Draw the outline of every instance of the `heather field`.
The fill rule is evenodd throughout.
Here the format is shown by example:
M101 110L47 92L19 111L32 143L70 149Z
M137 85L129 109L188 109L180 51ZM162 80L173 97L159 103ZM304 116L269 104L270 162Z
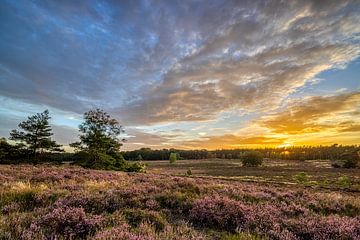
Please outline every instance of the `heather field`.
M146 161L147 167L147 172L159 174L184 175L190 170L192 176L221 179L234 180L239 180L243 182L259 182L271 183L279 185L300 185L314 188L339 189L350 191L360 192L360 168L353 168L349 169L341 168L335 168L331 166L331 161L327 160L308 160L304 161L294 160L270 159L265 159L262 165L257 167L244 167L240 159L208 159L204 160L183 160L179 161L175 164L169 164L169 161Z
M195 167L191 176L180 176L183 170L170 174L161 174L160 167L150 163L148 173L129 173L109 171L86 170L78 167L41 165L0 165L0 239L170 239L324 239L360 239L360 193L354 189L313 187L305 184L276 184L269 182L249 182L241 180L228 179L221 173L222 178L215 178L203 172L201 178ZM176 166L180 166L188 162L177 161ZM162 169L171 168L164 163Z

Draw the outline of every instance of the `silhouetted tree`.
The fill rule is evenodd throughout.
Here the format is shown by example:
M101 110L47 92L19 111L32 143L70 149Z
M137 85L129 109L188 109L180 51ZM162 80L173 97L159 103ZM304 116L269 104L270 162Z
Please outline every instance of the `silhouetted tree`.
M43 152L44 151L52 152L53 151L64 151L60 149L61 146L51 139L52 134L53 136L52 130L49 124L50 117L49 115L49 111L45 110L44 112L36 114L32 116L29 116L27 120L22 122L18 125L21 130L12 130L10 133L10 139L16 141L23 143L25 143L27 147L31 152L32 157L35 164L37 161L36 156L39 151Z

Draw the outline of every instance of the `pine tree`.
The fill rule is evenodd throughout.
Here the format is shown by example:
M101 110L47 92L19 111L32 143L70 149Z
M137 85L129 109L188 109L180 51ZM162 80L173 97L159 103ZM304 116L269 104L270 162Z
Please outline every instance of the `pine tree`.
M80 138L80 142L76 142L69 145L79 150L88 151L93 151L106 154L110 154L114 153L119 152L123 140L121 140L117 137L124 132L123 128L116 119L111 118L109 114L104 111L100 109L95 109L84 113L84 122L79 126Z
M53 135L51 127L49 123L50 118L48 109L43 112L36 114L32 116L29 116L27 120L22 122L18 125L21 130L12 130L10 133L10 139L15 141L19 141L26 144L27 148L31 151L32 155L33 161L36 162L36 156L39 151L43 152L44 151L52 152L53 151L63 151L59 148L62 147L55 142L56 141L51 140L51 136Z

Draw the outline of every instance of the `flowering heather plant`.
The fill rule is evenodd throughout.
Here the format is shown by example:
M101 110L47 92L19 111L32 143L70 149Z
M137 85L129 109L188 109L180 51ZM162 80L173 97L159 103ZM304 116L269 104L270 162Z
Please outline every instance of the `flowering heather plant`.
M193 205L193 207L190 213L190 217L194 223L206 227L214 227L233 232L237 230L242 230L246 227L246 223L249 221L248 218L249 213L252 209L240 202L230 199L227 197L214 196L210 196L202 199L197 200Z
M107 230L98 233L93 239L100 240L201 240L206 239L205 237L196 231L190 228L183 223L179 225L174 226L166 225L164 231L158 233L151 224L146 223L142 223L136 231L132 230L128 224L123 224Z
M100 225L102 218L101 216L89 216L85 213L83 208L56 208L48 213L42 216L31 224L30 228L30 232L27 234L31 236L31 232L36 234L42 232L46 238L53 239L57 236L62 236L67 239L85 238L85 237L95 233L96 230Z
M4 181L0 182L0 239L149 239L219 239L223 236L229 236L224 239L259 239L263 238L287 240L330 239L360 239L360 198L358 192L348 193L342 190L328 190L312 189L296 186L278 186L271 184L248 183L215 179L195 178L141 173L135 174L91 170L74 167L34 166L24 165L10 166L2 165L0 169L0 176Z

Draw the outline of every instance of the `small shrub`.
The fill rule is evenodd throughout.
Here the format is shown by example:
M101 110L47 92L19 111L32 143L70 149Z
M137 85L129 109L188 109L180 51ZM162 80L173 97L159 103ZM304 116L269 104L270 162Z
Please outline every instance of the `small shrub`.
M262 165L263 161L263 157L261 153L256 151L249 151L251 152L247 152L243 155L242 160L243 166L252 167L254 167Z
M266 238L262 237L250 233L240 232L242 233L229 234L229 233L222 235L220 239L223 240L266 240Z
M177 160L177 153L170 153L170 155L169 160L171 164L172 162L172 164L176 162Z
M335 168L341 168L341 164L337 161L332 161L331 166Z
M177 192L173 193L168 193L157 196L156 199L160 206L163 208L169 209L175 212L180 213L186 213L191 209L192 201L191 197L188 195L183 193Z
M146 165L141 163L130 163L126 161L121 154L116 152L107 154L105 153L92 151L90 153L82 151L76 154L76 160L75 164L79 165L83 167L88 168L100 170L113 170L117 171L136 172L144 172Z
M342 168L340 167L347 168L355 168L359 165L360 159L359 152L357 151L353 151L355 152L345 152L340 155L338 159L332 161L332 166L335 168Z
M309 182L309 176L308 174L304 172L301 172L297 174L293 177L295 181L301 184L308 184Z
M141 223L149 223L153 225L155 227L156 231L161 231L165 228L166 221L163 216L158 213L160 212L146 210L138 209L127 209L123 212L126 219L131 226L135 227L139 227Z
M349 188L351 187L351 183L350 179L346 176L342 176L337 179L337 184L342 188Z
M101 221L101 217L97 216L87 216L83 208L55 208L50 212L43 216L37 221L32 224L31 225L29 233L36 233L40 229L45 235L51 239L55 239L59 236L63 236L67 239L85 238L90 235L94 234L96 230L100 225Z
M138 162L134 162L136 163L127 163L126 168L125 166L125 171L128 172L144 172L146 168L146 165Z
M191 176L192 174L192 172L190 168L189 168L186 173L187 176Z
M206 227L224 230L231 232L236 232L234 231L240 230L246 225L247 221L247 215L251 210L247 206L240 202L230 199L227 197L220 197L217 196L213 197L207 197L195 201L192 209L190 213L190 218L193 222L193 223L203 227Z

